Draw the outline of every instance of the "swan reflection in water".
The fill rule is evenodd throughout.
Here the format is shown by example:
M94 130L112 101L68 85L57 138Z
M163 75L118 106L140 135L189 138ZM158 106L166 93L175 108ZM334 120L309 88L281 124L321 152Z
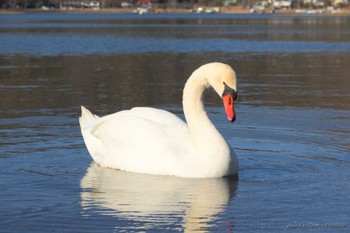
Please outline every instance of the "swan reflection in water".
M181 178L169 176L146 175L99 167L94 161L88 169L86 174L81 181L81 205L86 215L91 210L98 209L98 213L107 215L111 215L121 219L137 222L138 229L143 230L149 230L171 225L178 226L173 230L182 230L186 232L199 231L208 231L219 218L218 214L224 211L234 194L237 186L237 178L231 177L223 178L197 179ZM225 228L231 228L231 224L228 225L224 219Z

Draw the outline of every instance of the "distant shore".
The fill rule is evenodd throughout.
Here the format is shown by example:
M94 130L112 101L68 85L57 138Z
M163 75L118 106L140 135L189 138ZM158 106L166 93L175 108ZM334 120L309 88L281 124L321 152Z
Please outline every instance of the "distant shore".
M137 9L129 8L106 8L95 10L97 9L43 9L37 8L39 9L0 9L0 14L9 14L32 13L91 13L114 14L128 13L132 13ZM312 13L312 10L305 10L298 13L297 9L293 9L285 10L286 9L277 10L273 13L278 14L305 15L305 14L310 15L350 15L350 6L330 12L325 10L323 13ZM250 9L239 6L227 6L223 7L219 7L219 14L251 14ZM189 9L178 8L166 9L155 8L152 13L189 13L192 11ZM264 13L271 13L270 9L266 9ZM257 14L262 14L261 12Z

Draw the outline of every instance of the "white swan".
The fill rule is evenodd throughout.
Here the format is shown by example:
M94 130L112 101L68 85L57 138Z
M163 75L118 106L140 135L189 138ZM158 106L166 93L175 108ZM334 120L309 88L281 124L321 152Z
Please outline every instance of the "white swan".
M139 173L199 178L220 177L238 174L238 162L234 151L215 127L206 114L203 103L204 91L211 86L222 97L227 116L231 122L235 120L234 101L236 97L237 89L236 75L231 67L222 63L209 63L195 70L186 83L183 94L183 107L187 124L175 115L166 111L152 108L140 107L122 111L100 118L82 106L82 115L79 120L83 137L88 150L94 161L101 166Z

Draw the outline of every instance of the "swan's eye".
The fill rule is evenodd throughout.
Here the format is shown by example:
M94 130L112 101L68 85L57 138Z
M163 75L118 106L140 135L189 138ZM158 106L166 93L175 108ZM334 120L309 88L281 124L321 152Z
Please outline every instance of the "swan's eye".
M234 91L233 94L233 99L236 100L238 95L237 92L238 91L232 90Z
M238 99L237 98L237 91L231 88L224 82L223 83L225 88L223 93L222 96L224 96L228 94L231 94L232 95L234 100Z

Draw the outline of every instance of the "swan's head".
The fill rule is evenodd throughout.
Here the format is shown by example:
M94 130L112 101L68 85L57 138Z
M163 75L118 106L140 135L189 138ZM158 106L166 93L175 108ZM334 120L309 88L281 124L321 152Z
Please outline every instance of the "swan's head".
M222 97L223 102L226 113L229 121L232 122L236 119L236 116L234 106L234 102L237 97L237 83L235 71L228 65L221 63L210 63L206 65L207 70L207 77L209 83L220 97Z

